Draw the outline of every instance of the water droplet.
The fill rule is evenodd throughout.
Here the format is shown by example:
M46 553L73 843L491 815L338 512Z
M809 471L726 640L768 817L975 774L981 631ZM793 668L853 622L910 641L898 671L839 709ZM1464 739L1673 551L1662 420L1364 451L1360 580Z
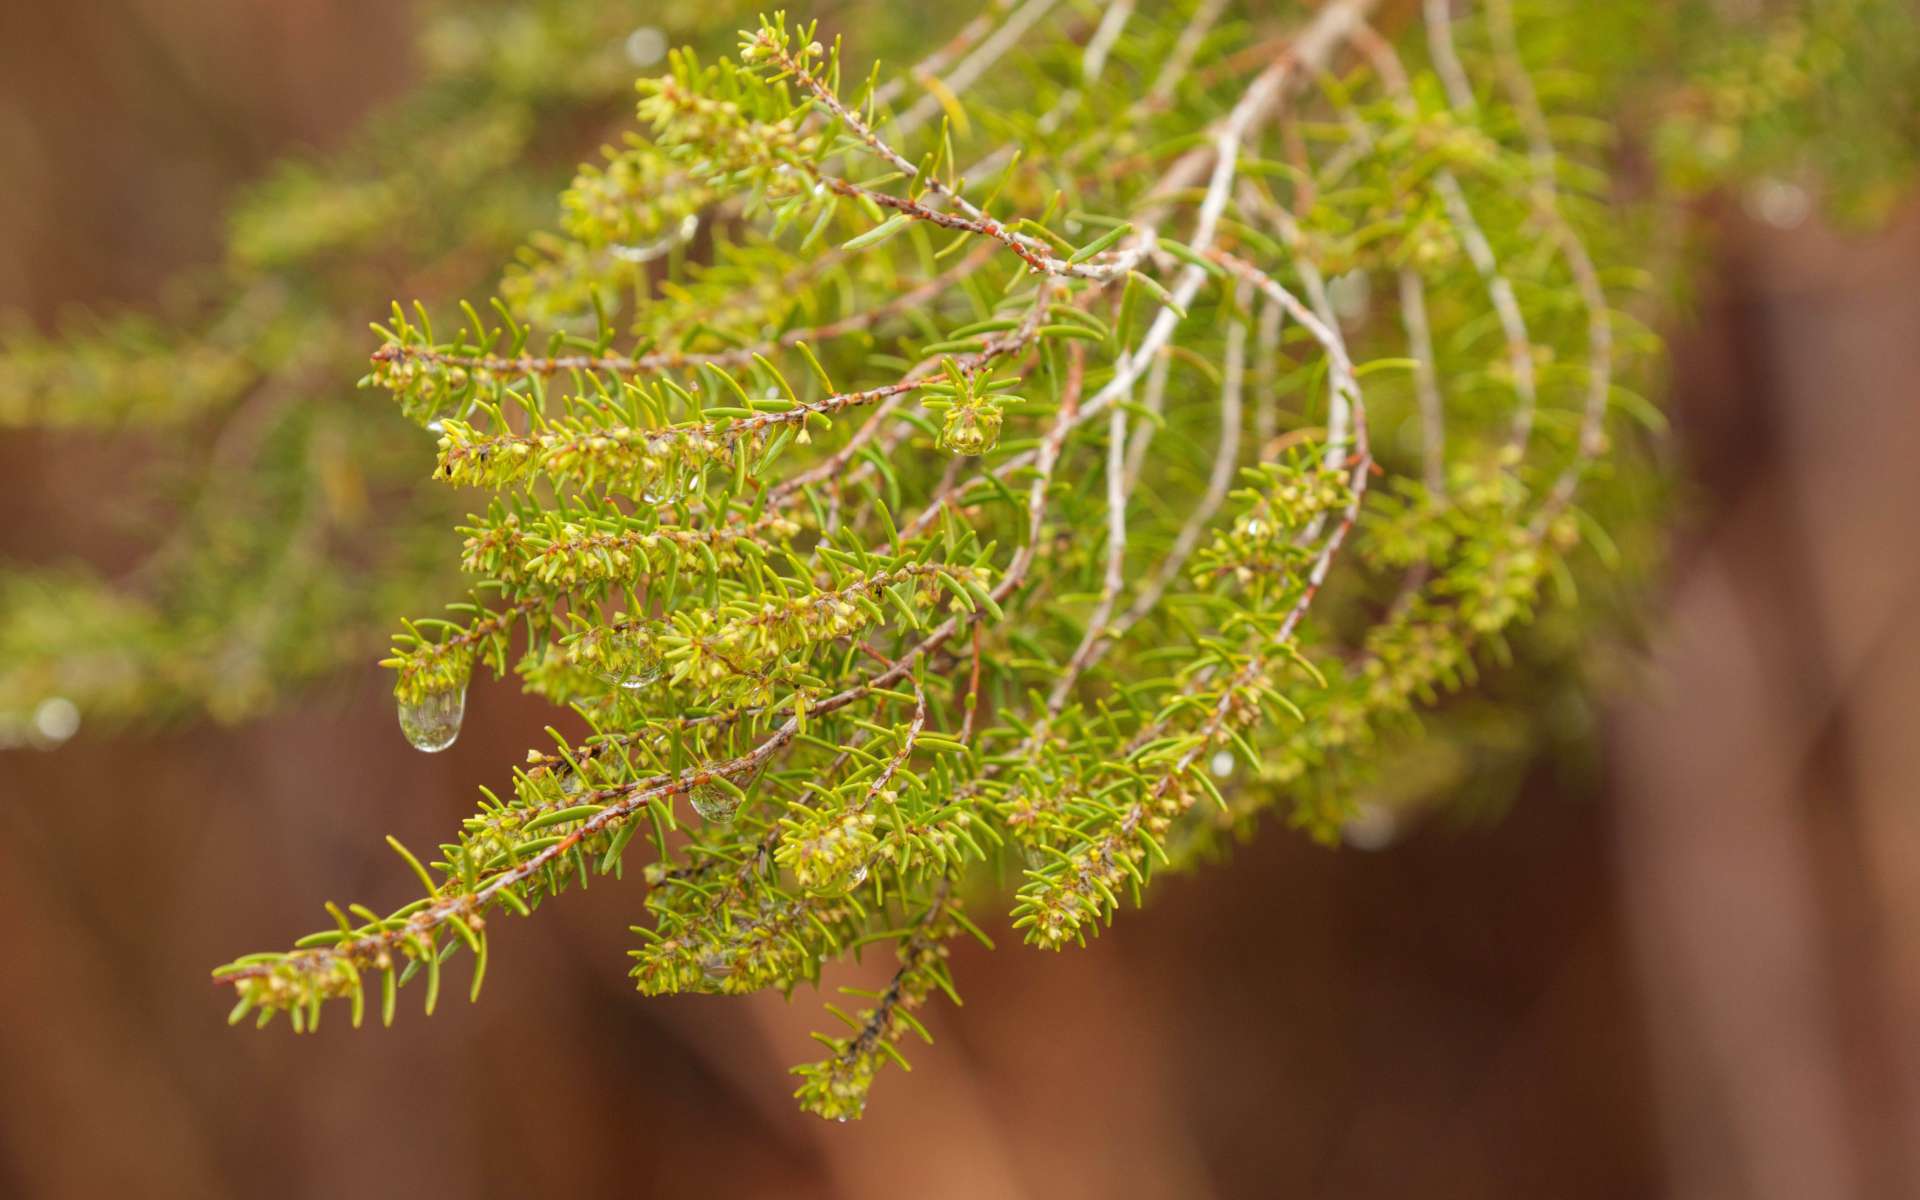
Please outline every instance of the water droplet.
M636 674L621 676L614 680L621 687L630 690L641 690L659 679L662 673L657 665L647 670Z
M1365 318L1369 308L1371 292L1371 281L1366 271L1354 270L1340 275L1328 281L1326 288L1328 301L1342 321L1355 324Z
M700 961L701 970L706 979L713 982L721 981L733 973L733 967L729 959L723 952L716 950L704 955Z
M607 642L603 662L607 669L601 673L601 678L629 690L639 690L654 684L665 675L666 664L651 640L659 627L650 625L647 629L619 634Z
M1795 228L1804 223L1811 214L1813 206L1811 197L1806 189L1789 180L1771 178L1760 181L1748 189L1744 197L1744 206L1753 217L1778 229L1787 230Z
M667 53L667 39L660 29L650 26L642 26L632 31L627 37L624 44L625 53L630 62L637 67L648 67L660 61Z
M710 781L694 787L688 794L691 805L704 821L717 824L724 824L732 821L742 803L744 798L716 782Z
M442 418L436 417L428 422L425 427L428 432L438 435L444 433L444 422Z
M1218 750L1211 758L1209 766L1212 774L1217 778L1227 778L1233 773L1236 762L1235 756L1230 750Z
M699 225L698 214L687 214L673 231L644 244L636 245L617 243L609 246L609 251L614 257L626 262L641 264L653 261L669 253L677 246L691 240L697 232Z
M1346 844L1356 849L1368 851L1383 850L1397 840L1400 830L1400 818L1389 806L1375 802L1360 804L1354 815L1342 825L1342 837Z
M399 705L399 723L408 741L417 749L431 753L442 751L452 745L458 736L464 716L466 690L464 684L458 687L426 694L417 703Z
M681 480L663 475L654 479L642 490L642 499L649 504L666 504L675 501L686 489Z
M863 863L849 874L846 890L851 891L857 888L865 882L869 875L869 866Z
M48 749L65 742L77 732L80 724L80 714L76 705L68 698L55 696L42 701L35 710L33 718L33 730Z

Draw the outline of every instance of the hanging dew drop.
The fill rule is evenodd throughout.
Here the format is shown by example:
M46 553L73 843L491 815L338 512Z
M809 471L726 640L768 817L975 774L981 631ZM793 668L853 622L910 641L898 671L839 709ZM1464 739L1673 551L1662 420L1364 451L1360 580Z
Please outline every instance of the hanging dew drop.
M820 880L808 886L808 890L815 895L825 897L836 897L845 896L857 890L869 877L869 864L861 863L843 874ZM820 961L826 962L824 955Z
M401 703L398 710L399 723L408 741L417 749L430 753L443 751L453 744L459 733L464 716L466 689L462 686L426 694L415 703Z
M732 821L743 801L743 797L729 790L717 782L706 782L695 787L688 793L691 805L704 821L717 824L724 824Z
M629 690L640 690L657 682L665 675L665 663L660 653L651 641L651 631L643 633L622 635L610 644L604 662L609 669L601 674L601 678Z

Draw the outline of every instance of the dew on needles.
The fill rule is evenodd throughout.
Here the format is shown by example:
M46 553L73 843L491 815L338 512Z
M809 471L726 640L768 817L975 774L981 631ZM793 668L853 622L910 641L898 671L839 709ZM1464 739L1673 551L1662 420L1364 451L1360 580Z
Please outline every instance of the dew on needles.
M401 701L398 705L399 724L408 741L417 749L430 753L444 751L454 743L460 731L465 712L466 688L462 685L428 692L411 701Z
M1609 55L1650 23L1708 78L1656 137L1664 183L1805 176L1808 199L1836 194L1807 157L1831 141L1781 142L1848 74L1795 48L1822 39L1903 58L1897 0L1837 0L1698 48L1656 1L1490 0L1408 7L1370 0L1112 6L1090 54L1085 4L982 4L933 48L914 16L857 0L862 48L899 67L844 63L833 32L769 15L725 45L672 54L639 86L634 128L574 176L558 224L515 255L501 296L393 306L366 379L441 434L421 474L480 493L447 549L462 581L437 614L402 622L386 659L410 740L434 750L452 742L471 671L487 669L572 712L428 855L393 844L421 897L386 917L355 906L295 946L221 967L243 1016L312 1028L327 1000L377 1003L464 953L480 978L492 921L525 916L596 874L631 879L644 896L629 973L641 993L791 991L851 955L884 956L891 975L839 1004L794 1092L807 1111L845 1121L924 1027L915 1010L957 990L952 947L1003 914L1017 939L1050 951L1085 946L1168 872L1199 868L1262 827L1360 846L1387 845L1432 796L1365 804L1374 780L1418 778L1421 748L1486 738L1485 701L1450 703L1483 675L1578 661L1591 600L1644 566L1651 457L1630 422L1656 424L1648 267L1689 257L1651 246L1666 188L1613 186L1615 116L1668 111ZM648 62L661 50L630 14L578 43ZM1781 54L1808 60L1789 88L1750 66ZM552 87L580 78L560 60L535 75ZM1760 207L1788 221L1799 201L1783 192ZM400 197L435 182L411 161Z

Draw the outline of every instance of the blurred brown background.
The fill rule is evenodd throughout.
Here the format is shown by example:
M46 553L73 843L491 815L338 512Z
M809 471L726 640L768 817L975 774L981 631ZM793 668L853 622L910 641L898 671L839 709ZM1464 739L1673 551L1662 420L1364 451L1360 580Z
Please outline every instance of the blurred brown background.
M1920 284L1920 219L1869 242L1757 225L1730 204L1696 320L1675 332L1675 458L1691 476L1641 690L1609 701L1598 781L1581 788L1544 763L1510 817L1484 829L1432 824L1381 853L1320 851L1277 827L1221 870L1157 886L1153 902L1081 953L961 950L956 968L968 1006L928 1011L939 1042L879 1084L868 1120L837 1127L794 1112L780 1076L821 1020L817 997L638 999L622 971L639 889L606 883L500 931L483 1002L356 1036L337 1016L314 1038L228 1030L207 966L310 927L323 897L398 903L408 884L374 834L428 844L470 807L472 780L499 777L547 715L507 687L477 687L461 744L433 759L406 749L373 666L260 723L132 738L86 730L59 751L0 753L0 1196L445 1195L1628 1197L1920 1196ZM171 271L217 255L223 197L288 148L327 145L407 79L406 9L359 0L111 0L66 6L0 0L0 304L46 320L68 301L149 303ZM78 438L0 436L0 559L124 553L98 517L114 455Z

